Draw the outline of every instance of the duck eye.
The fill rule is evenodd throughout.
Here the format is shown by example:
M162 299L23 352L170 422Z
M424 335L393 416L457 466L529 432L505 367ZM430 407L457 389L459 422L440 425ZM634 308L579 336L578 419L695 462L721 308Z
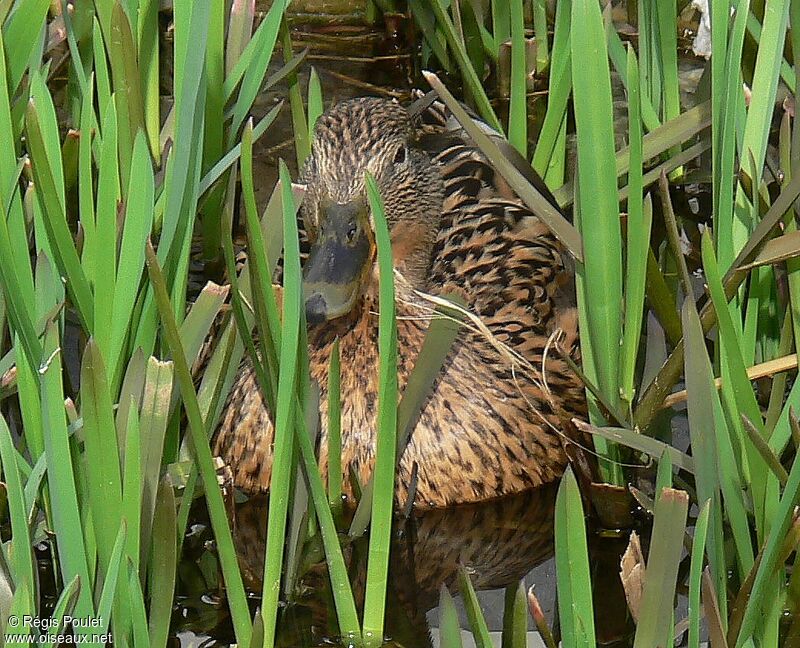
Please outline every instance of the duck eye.
M395 154L393 160L394 164L400 164L406 161L407 154L406 147L403 146L398 149Z
M354 241L358 232L358 229L356 225L352 225L348 230L346 236L348 242L351 243Z

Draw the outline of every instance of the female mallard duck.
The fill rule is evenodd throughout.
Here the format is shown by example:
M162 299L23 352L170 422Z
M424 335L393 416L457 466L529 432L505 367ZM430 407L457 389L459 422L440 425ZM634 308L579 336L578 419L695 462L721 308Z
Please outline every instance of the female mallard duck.
M376 255L364 178L367 170L376 178L384 201L396 272L398 381L401 394L422 345L430 319L430 307L418 293L459 294L492 334L467 329L459 334L428 397L398 465L397 500L406 502L412 482L415 505L434 507L487 500L545 484L559 478L567 463L562 430L567 419L585 411L583 386L551 346L557 336L562 350L577 354L577 316L568 296L571 279L562 260L562 248L545 225L513 196L482 155L461 136L418 124L403 106L384 99L360 98L339 103L320 117L314 131L312 151L300 175L307 188L300 211L313 239L303 269L311 374L321 388L320 465L327 472L327 374L332 343L338 338L341 356L341 416L343 484L352 469L363 485L371 474L375 454L378 380L378 312ZM273 429L251 363L245 359L231 391L215 438L215 451L231 469L235 486L249 493L267 491L271 477ZM529 361L515 366L500 345Z

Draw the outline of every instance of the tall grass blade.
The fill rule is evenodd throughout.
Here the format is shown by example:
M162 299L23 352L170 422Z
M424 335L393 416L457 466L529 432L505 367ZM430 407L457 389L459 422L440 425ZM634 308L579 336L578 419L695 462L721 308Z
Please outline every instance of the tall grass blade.
M652 541L646 570L644 588L634 645L637 648L659 645L667 645L673 642L673 604L682 548L682 542L688 508L688 495L683 491L666 488L657 495Z
M562 639L565 646L594 648L595 640L592 595L582 503L576 480L571 468L568 468L561 480L556 501L555 526L556 560L559 611L561 621Z
M458 571L458 580L469 622L477 648L492 648L492 642L486 621L480 606L477 595L471 582L469 574L464 566L460 565Z
M363 634L366 646L381 646L383 637L389 555L394 497L397 425L397 331L396 327L391 243L382 200L376 181L371 175L367 175L366 184L371 213L375 224L375 234L378 250L379 284L379 375L377 442L374 475L374 496L372 508L366 590L364 608Z

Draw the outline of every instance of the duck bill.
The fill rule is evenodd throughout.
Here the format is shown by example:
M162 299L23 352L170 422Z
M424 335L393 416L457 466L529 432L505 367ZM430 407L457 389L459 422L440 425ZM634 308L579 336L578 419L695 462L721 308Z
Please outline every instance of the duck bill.
M320 219L321 224L303 269L303 282L306 317L309 323L316 324L343 316L350 312L361 295L373 255L373 244L366 205L361 200L345 204L331 204L324 207Z

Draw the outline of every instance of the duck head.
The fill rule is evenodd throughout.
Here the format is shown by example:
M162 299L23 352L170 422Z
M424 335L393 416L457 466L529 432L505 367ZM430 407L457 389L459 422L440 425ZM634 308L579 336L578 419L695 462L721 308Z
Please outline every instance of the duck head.
M315 127L311 153L299 178L306 186L301 212L311 241L311 248L303 269L304 295L307 319L312 325L348 314L377 278L374 221L366 196L365 176L368 171L376 179L383 201L391 239L394 265L412 287L422 288L431 262L431 253L440 224L444 194L442 177L426 153L414 148L412 121L407 111L396 102L375 98L360 98L339 103L321 115Z

